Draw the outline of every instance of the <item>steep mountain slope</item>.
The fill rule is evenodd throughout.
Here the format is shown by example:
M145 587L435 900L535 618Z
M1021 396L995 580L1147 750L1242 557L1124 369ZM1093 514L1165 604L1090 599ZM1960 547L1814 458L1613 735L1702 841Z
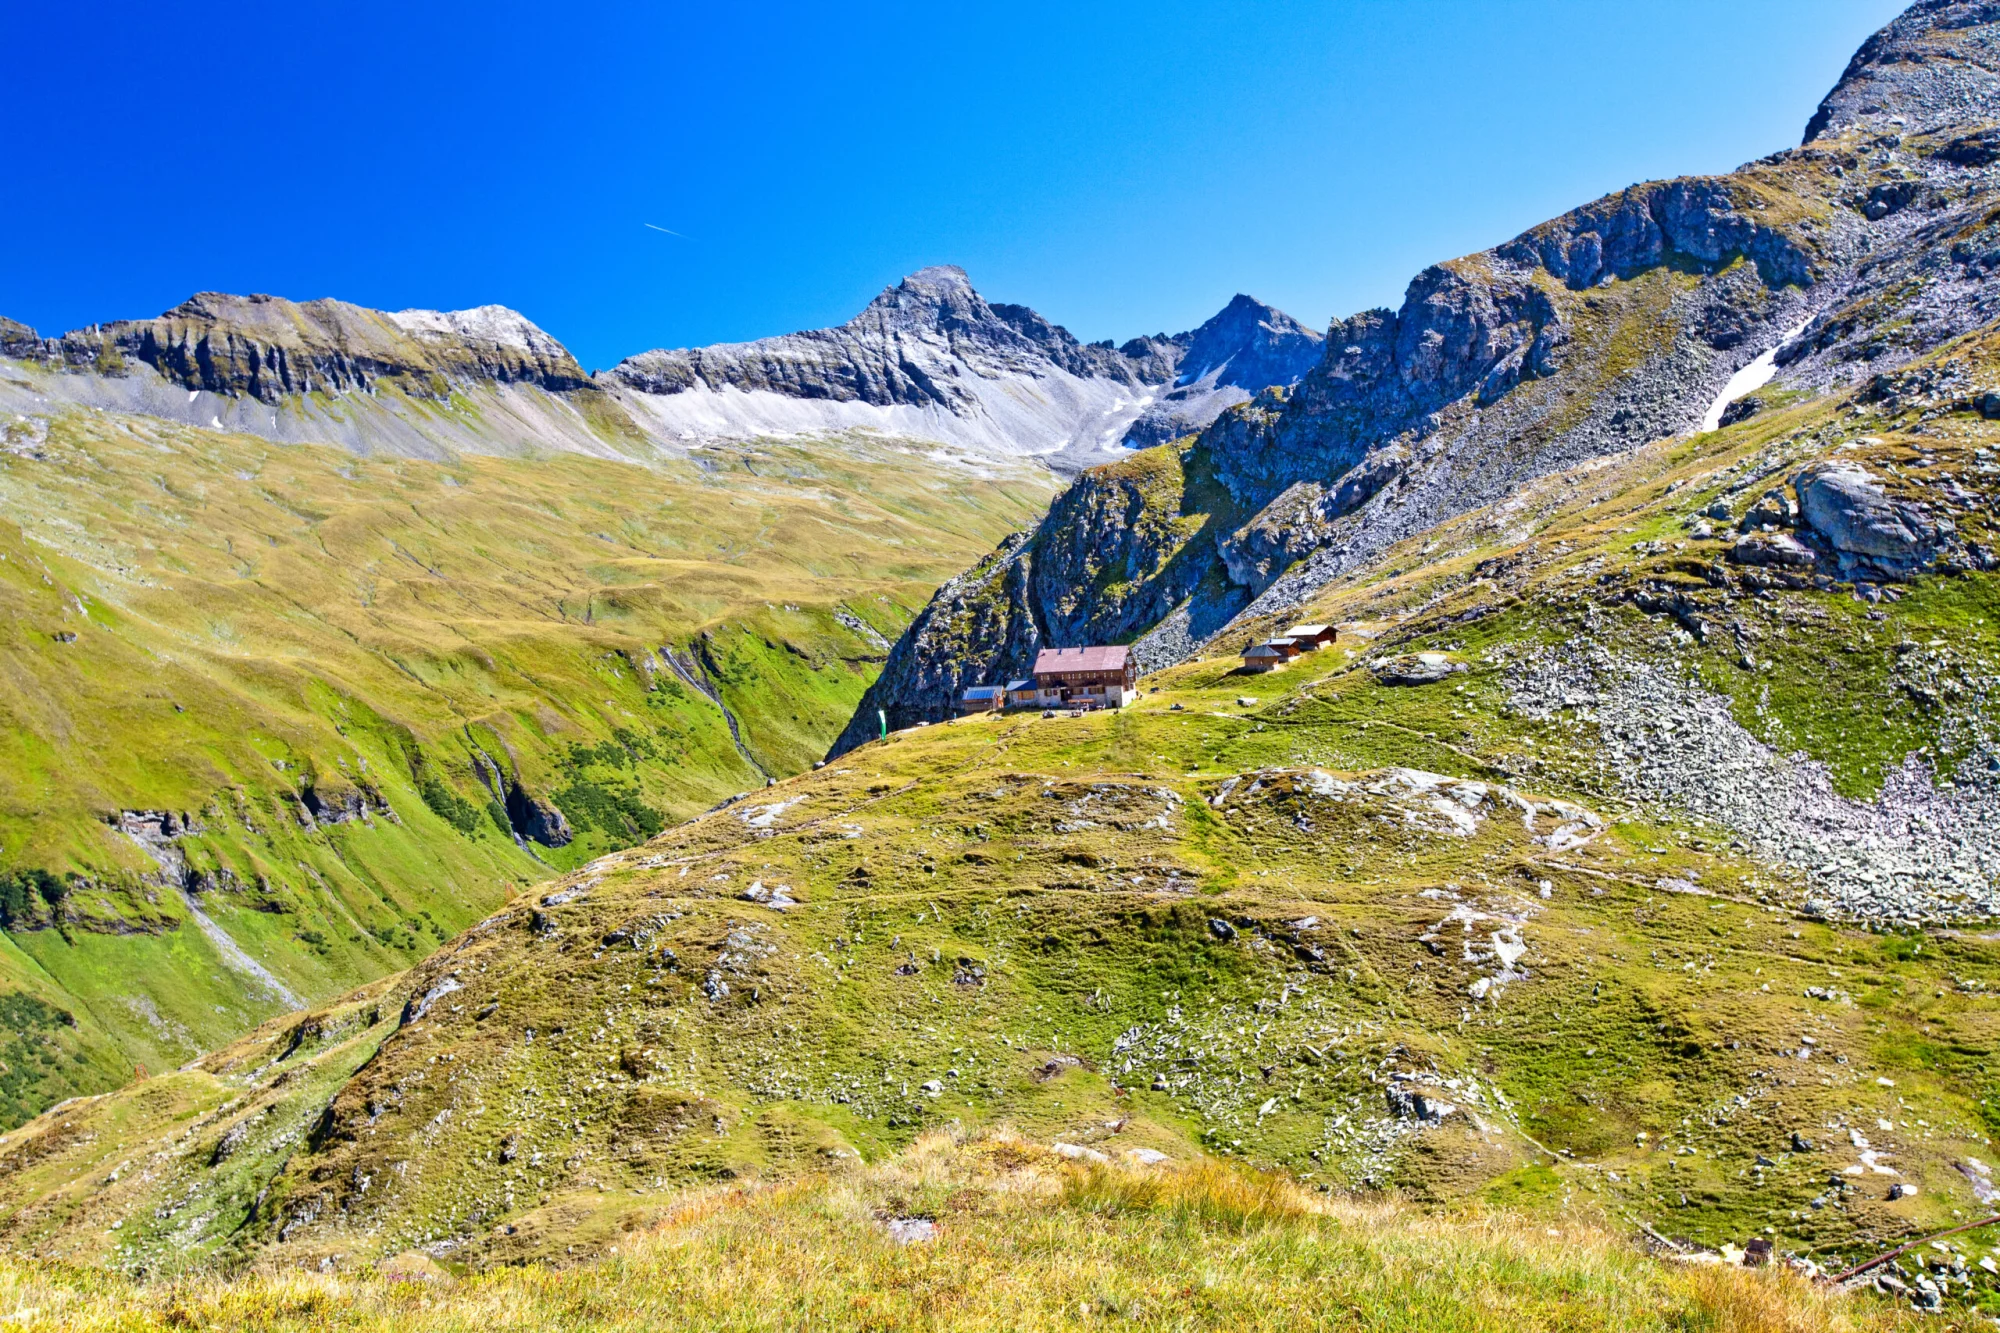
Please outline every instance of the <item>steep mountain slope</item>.
M1134 709L1079 718L993 717L908 731L589 866L486 920L392 986L279 1024L192 1068L58 1111L0 1139L0 1228L19 1252L154 1272L188 1260L344 1266L413 1249L466 1266L600 1251L701 1181L828 1170L897 1152L927 1128L1011 1125L1032 1140L1093 1152L1238 1155L1334 1189L1588 1213L1712 1246L1760 1235L1831 1266L1973 1214L1990 1187L2000 954L1984 924L2000 913L2000 583L1980 556L1999 540L2000 430L1969 397L1904 393L1892 408L1863 390L1772 405L1728 428L1569 468L1389 549L1382 563L1328 582L1308 612L1342 624L1342 643L1275 676L1244 679L1225 656L1154 673ZM2000 378L2000 333L1988 330L1905 368L1918 381L1977 385ZM1952 1260L1940 1268L1953 1301L1992 1300L1989 1278Z
M357 452L438 458L460 453L531 454L556 450L643 461L679 457L710 443L801 436L838 439L854 433L940 445L944 457L1043 458L1066 473L1120 454L1128 430L1145 443L1206 424L1225 407L1268 385L1293 383L1313 362L1318 338L1281 313L1241 295L1193 333L1087 346L1025 306L987 303L958 268L936 266L911 275L843 326L741 344L642 353L599 375L586 375L561 344L516 312L495 305L468 311L375 311L338 301L202 293L156 319L115 322L44 340L19 323L0 321L0 409L30 416L64 404L136 412L288 442L337 442Z
M1321 362L1291 391L1271 392L1227 413L1180 450L1179 480L1150 488L1139 511L1119 472L1079 477L1050 520L944 590L912 627L857 717L887 712L893 723L940 717L960 686L1018 672L1040 645L1133 638L1148 665L1176 662L1244 614L1282 613L1340 574L1374 563L1390 545L1467 509L1496 502L1533 477L1697 427L1735 372L1774 353L1778 379L1762 397L1851 386L1899 366L2000 315L1994 269L1998 152L1986 148L2000 104L1987 71L2000 18L1989 5L1921 4L1868 44L1815 121L1806 147L1765 158L1726 176L1640 185L1564 216L1494 249L1420 273L1398 311L1374 310L1334 324ZM1108 542L1118 553L1101 559L1104 590L1059 607L1046 596L1008 592L1065 582L1036 578L1041 562L1072 570L1097 563ZM1070 522L1077 511L1108 515L1104 524Z
M0 717L0 976L13 1016L0 1079L0 1117L13 1124L60 1097L124 1083L136 1063L158 1071L233 1038L264 1017L405 967L526 885L811 763L874 673L887 644L944 571L1035 511L1047 495L1046 473L994 466L988 478L913 466L911 453L883 445L746 447L643 468L577 456L414 462L173 426L150 417L72 412L9 427L0 461Z

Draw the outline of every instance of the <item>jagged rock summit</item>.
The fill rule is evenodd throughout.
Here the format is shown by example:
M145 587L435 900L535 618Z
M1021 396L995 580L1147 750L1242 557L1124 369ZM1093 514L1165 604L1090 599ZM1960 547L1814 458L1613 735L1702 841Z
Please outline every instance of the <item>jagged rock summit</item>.
M0 380L0 406L26 415L65 402L151 414L283 440L337 442L355 449L425 456L554 448L599 454L674 453L718 441L865 432L985 457L1044 458L1064 473L1120 456L1127 448L1193 432L1259 388L1294 383L1317 358L1318 336L1267 305L1242 296L1191 333L1086 344L1026 306L985 301L957 266L932 266L908 276L843 325L743 343L641 353L596 376L586 374L565 347L519 313L497 305L462 311L377 311L338 301L201 293L155 319L119 321L44 339L15 321L0 320L0 356L39 370L37 378Z
M2000 4L1987 0L1923 0L1870 38L1856 53L1836 87L1823 100L1808 125L1804 142L1809 144L1857 129L1925 134L1989 117L2000 91L2000 37L1993 26L2000 23Z
M1761 364L1777 377L1762 399L1737 405L1732 425L1773 395L1843 392L1873 380L1886 401L1898 394L1891 372L2000 316L2000 3L1959 1L1916 5L1867 42L1812 120L1804 144L1721 175L1633 185L1484 251L1418 273L1399 309L1366 311L1332 325L1318 361L1290 388L1268 389L1222 414L1177 456L1086 473L1055 503L1047 520L941 591L900 642L841 745L864 741L879 709L895 724L940 718L962 686L1018 673L1041 647L1131 641L1146 670L1181 660L1246 618L1282 614L1411 537L1463 512L1503 502L1530 480L1687 432L1730 403L1734 377Z
M1294 382L1315 360L1319 337L1271 307L1242 296L1194 332L1086 344L1026 306L987 302L955 265L922 269L882 293L854 319L834 328L707 348L646 352L618 364L604 378L637 394L649 421L669 436L692 440L856 427L1006 453L1051 455L1071 467L1116 457L1122 447L1193 432L1257 388Z
M1124 444L1142 448L1191 434L1207 426L1226 408L1245 402L1265 387L1294 385L1319 361L1324 338L1279 310L1240 293L1216 315L1192 332L1170 341L1183 348L1174 381L1127 431Z
M1105 344L1086 345L1024 306L987 303L955 265L921 269L884 291L859 314L840 326L748 342L693 349L650 351L625 360L608 372L614 380L649 394L672 395L699 389L776 392L794 398L967 410L978 400L969 378L1041 373L1051 365L1080 378L1102 378L1130 388L1167 379L1178 355L1137 339L1120 351Z

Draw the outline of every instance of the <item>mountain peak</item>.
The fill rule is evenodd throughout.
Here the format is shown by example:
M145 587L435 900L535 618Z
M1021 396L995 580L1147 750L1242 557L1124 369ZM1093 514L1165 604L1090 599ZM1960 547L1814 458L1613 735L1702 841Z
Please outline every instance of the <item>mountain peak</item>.
M911 273L902 280L899 287L915 289L930 289L945 288L968 291L973 290L968 276L964 269L956 265L929 265Z
M1958 124L1987 120L2000 113L2000 3L1995 0L1921 0L1868 39L1851 60L1839 82L1820 104L1805 131L1805 144L1858 127L1918 134Z
M1305 374L1320 357L1324 338L1283 312L1251 296L1239 293L1220 311L1186 337L1188 349L1179 369L1178 383L1188 385L1213 374L1219 383L1231 385L1253 393L1271 385L1291 384Z
M974 288L964 270L954 265L932 265L915 271L890 288L885 288L862 312L842 327L857 328L886 324L892 327L937 329L954 325L965 327L997 322L993 310Z

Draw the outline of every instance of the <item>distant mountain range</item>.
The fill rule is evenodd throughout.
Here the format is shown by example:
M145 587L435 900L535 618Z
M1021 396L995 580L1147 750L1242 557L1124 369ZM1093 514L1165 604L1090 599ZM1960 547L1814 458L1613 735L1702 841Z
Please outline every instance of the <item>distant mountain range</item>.
M0 353L22 372L0 377L0 409L26 412L66 403L132 411L289 442L332 442L361 451L428 457L464 452L507 454L547 449L626 457L682 452L712 442L859 432L942 445L977 456L1040 457L1066 472L1198 429L1265 386L1292 384L1319 360L1322 338L1282 313L1244 295L1192 332L1086 345L1026 306L988 303L958 267L923 268L884 292L855 318L835 328L705 348L649 351L591 376L560 343L517 312L495 305L459 312L375 311L338 301L202 293L156 318L97 325L45 339L20 323L0 319Z

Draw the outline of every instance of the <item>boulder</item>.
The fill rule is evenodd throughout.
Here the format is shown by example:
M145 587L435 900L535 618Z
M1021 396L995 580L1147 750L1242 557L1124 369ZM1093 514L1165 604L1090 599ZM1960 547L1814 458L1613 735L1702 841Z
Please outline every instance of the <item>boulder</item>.
M1865 569L1893 576L1910 574L1928 563L1933 553L1928 524L1912 507L1892 501L1863 467L1851 461L1837 459L1811 464L1794 478L1802 522L1828 544L1839 558L1843 574Z
M1812 550L1787 533L1752 533L1739 539L1727 554L1732 563L1754 566L1802 568L1814 565L1818 558Z
M1764 409L1766 403L1757 395L1749 395L1735 401L1726 406L1718 422L1720 427L1726 428L1752 418Z
M1389 1111L1397 1119L1434 1125L1459 1114L1460 1108L1454 1104L1439 1099L1432 1095L1392 1084L1385 1092Z
M1753 532L1765 527L1794 527L1798 520L1798 508L1792 496L1780 489L1775 488L1764 493L1744 515L1738 527L1743 532Z

